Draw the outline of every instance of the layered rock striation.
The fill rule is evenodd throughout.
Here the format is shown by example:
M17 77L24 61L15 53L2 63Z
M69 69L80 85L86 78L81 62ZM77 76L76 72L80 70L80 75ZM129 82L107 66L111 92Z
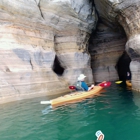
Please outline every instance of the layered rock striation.
M92 84L93 80L92 73L90 65L90 56L87 51L87 45L89 37L91 30L95 28L97 19L96 18L95 10L92 5L89 1L83 1L79 0L75 1L71 0L29 0L12 0L14 1L6 0L0 0L0 15L1 13L0 22L0 103L27 98L40 96L45 95L49 95L61 93L68 92L68 85L74 83L81 72L87 75L87 82ZM56 74L52 69L56 55L61 65L64 69L64 73L61 77Z
M102 23L99 23L97 27L96 32L92 37L91 35L89 46L89 51L91 55L91 65L94 77L94 80L97 82L106 81L104 80L110 81L114 81L118 79L119 79L116 65L119 59L123 53L125 48L126 38L125 34L123 33L121 29L117 31L106 25Z

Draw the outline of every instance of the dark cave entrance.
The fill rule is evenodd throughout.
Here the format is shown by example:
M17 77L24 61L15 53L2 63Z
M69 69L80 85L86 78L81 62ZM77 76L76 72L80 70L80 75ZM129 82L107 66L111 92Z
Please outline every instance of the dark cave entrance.
M126 81L127 77L127 72L129 72L131 74L129 66L131 61L130 57L129 56L125 50L125 45L127 40L125 32L122 27L123 26L116 26L113 28L99 18L98 22L97 23L96 29L93 31L92 32L91 36L90 34L88 50L91 56L91 67L94 75L95 74L96 76L96 73L98 74L99 72L95 72L101 67L98 66L105 67L105 64L104 64L106 61L103 63L104 60L100 60L102 59L98 58L100 56L98 55L102 55L105 60L106 58L102 52L100 53L100 51L98 48L102 49L103 46L103 51L105 50L104 47L104 46L108 46L109 47L105 49L107 50L108 48L111 49L113 48L113 44L111 48L108 44L114 41L114 43L118 43L117 47L121 49L119 51L117 49L112 51L112 53L114 53L114 58L110 59L111 62L115 57L115 63L113 63L113 67L117 68L115 69L117 70L113 69L112 70L111 72L113 73L113 71L117 71L118 75L116 78L119 77L119 80ZM120 57L120 51L122 53L123 53L121 57ZM105 54L109 53L107 51L103 53L107 53ZM118 60L118 62L116 62L116 57ZM101 71L103 72L106 70L104 69ZM120 47L121 44L122 50ZM116 51L116 55L114 52ZM109 67L110 67L109 63L108 66ZM117 51L119 52L119 53L117 53ZM119 42L120 40L120 44ZM116 80L118 80L117 78Z
M131 60L131 59L125 50L124 52L120 58L119 59L116 65L117 73L118 71L119 80L126 81L127 79L127 73L128 71L131 75L131 72L129 67Z
M59 76L63 76L62 75L65 69L62 67L57 56L55 56L53 67L53 71Z

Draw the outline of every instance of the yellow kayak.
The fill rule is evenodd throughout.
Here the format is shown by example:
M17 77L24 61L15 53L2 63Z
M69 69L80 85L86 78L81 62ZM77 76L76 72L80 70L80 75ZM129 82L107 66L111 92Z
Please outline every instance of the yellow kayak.
M81 100L89 97L95 95L99 94L99 90L100 91L105 87L101 86L97 85L98 86L94 86L94 88L92 90L83 92L82 91L78 92L74 92L70 94L65 95L51 100L49 101L42 101L39 103L44 104L51 104L53 106L57 106L62 105L66 103L76 102L81 101Z
M130 87L132 86L132 84L130 80L126 80L126 85Z

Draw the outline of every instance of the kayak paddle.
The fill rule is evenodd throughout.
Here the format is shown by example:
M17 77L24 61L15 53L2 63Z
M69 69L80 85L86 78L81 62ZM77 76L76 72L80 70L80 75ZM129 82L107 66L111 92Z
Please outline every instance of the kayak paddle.
M124 81L117 81L114 83L119 84L123 82Z
M104 82L98 85L104 87L109 87L111 84L111 82L107 81L109 82Z

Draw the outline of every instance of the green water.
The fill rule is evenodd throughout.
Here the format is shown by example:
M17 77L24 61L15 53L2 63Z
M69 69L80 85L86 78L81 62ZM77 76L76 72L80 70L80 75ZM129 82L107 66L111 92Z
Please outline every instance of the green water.
M49 106L45 105L40 105L40 100L46 100L49 98L45 97L15 102L4 105L0 105L0 140L96 140L95 131L100 130L105 134L105 140L140 140L140 93L133 92L126 88L115 84L108 88L99 96L89 99L87 99L82 102L63 106L53 109Z

